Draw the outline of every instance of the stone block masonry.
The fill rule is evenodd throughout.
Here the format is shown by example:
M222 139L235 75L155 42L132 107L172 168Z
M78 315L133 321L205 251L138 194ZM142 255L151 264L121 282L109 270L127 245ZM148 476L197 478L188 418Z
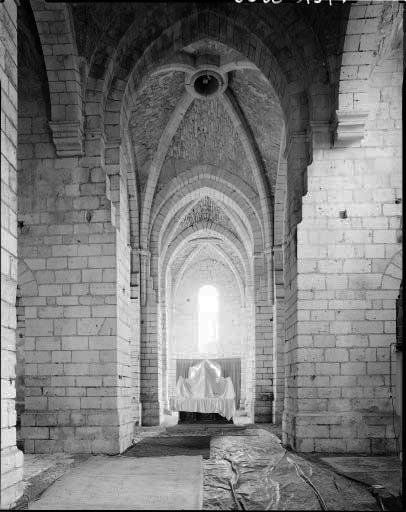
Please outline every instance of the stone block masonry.
M271 306L269 299L270 294L268 288L269 284L266 278L268 261L263 254L258 256L254 255L254 264L255 312L255 393L254 416L255 422L272 422L273 393L273 328Z
M16 310L15 306L17 279L17 162L16 154L17 148L17 4L13 0L1 5L0 32L3 36L0 41L1 125L1 505L1 509L12 507L23 492L23 454L16 446L16 414L15 403L16 391L15 387L16 343L15 335L16 325Z
M118 376L117 321L116 232L109 219L110 207L105 195L105 183L93 182L90 170L79 166L77 159L21 160L19 182L21 194L26 201L21 204L19 218L24 224L19 243L19 257L30 268L36 287L31 290L21 286L22 304L33 315L25 321L25 412L22 418L22 433L26 452L48 452L59 451L116 453L120 451L118 428L120 424L117 408ZM40 199L52 194L60 198L57 205L50 206L49 201ZM38 172L42 175L42 191L31 177ZM36 197L39 201L28 210L29 197ZM47 205L46 212L42 211L41 204ZM54 169L57 162L60 169Z
M18 218L22 226L19 238L19 259L28 267L30 275L29 282L25 283L26 277L21 274L21 305L26 310L25 331L25 411L22 416L22 434L26 453L61 452L119 453L129 446L132 440L134 423L138 420L131 371L131 358L136 347L132 346L133 335L130 324L133 305L130 298L129 279L130 272L125 210L126 187L121 183L123 210L117 220L112 218L113 209L106 179L86 158L27 158L22 150L19 162L19 182L20 198ZM20 146L24 147L26 139L21 139Z
M170 16L159 16L160 10L122 4L113 20L104 6L94 12L101 32L86 30L87 9L81 5L49 4L42 0L5 0L0 6L1 153L1 435L1 508L13 507L21 494L23 454L15 447L20 419L25 452L120 453L132 443L135 425L160 425L174 381L176 357L198 356L196 303L182 303L186 294L208 276L224 296L217 356L242 358L242 402L251 421L278 422L283 408L283 441L297 450L387 453L396 449L398 425L392 421L390 349L395 340L395 304L402 275L401 231L402 223L401 159L402 7L395 2L363 2L339 8L332 19L329 7L304 13L292 4L272 9L232 9L203 4L191 12L180 3L170 7ZM227 90L197 97L192 67L218 66ZM215 251L188 270L194 245ZM183 274L188 283L173 301L176 274ZM161 68L160 64L182 52L182 66Z
M394 84L399 71L395 55L377 67L371 79L370 112L361 146L315 149L312 163L308 168L308 193L303 199L303 219L297 228L296 284L297 290L296 316L289 320L292 337L287 347L287 397L284 418L284 441L301 451L359 451L373 453L396 451L395 433L392 424L392 407L389 391L390 373L395 374L395 367L389 368L391 343L395 342L395 301L399 293L401 274L401 184L400 138L395 126L400 98L400 86L391 86L391 97L384 93L389 84ZM390 142L380 146L379 137L390 137ZM384 120L385 130L380 129ZM377 103L371 98L380 98Z

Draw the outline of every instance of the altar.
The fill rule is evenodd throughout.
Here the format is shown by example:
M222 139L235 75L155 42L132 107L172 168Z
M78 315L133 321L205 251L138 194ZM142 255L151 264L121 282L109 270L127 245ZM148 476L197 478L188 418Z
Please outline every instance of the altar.
M207 359L190 366L188 370L188 378L179 375L176 386L175 396L170 398L170 406L172 411L182 411L202 413L217 413L229 420L235 415L236 405L236 396L233 383L230 377L221 377L222 372L221 367L218 363Z

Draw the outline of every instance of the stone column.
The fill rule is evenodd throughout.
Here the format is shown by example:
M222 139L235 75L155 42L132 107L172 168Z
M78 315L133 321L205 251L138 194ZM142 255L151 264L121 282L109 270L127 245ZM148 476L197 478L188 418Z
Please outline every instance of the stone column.
M142 405L142 424L145 426L152 426L160 424L162 416L162 353L161 338L158 334L159 305L150 272L150 268L151 252L144 250L140 250L141 284L141 388L140 398Z
M270 251L254 255L255 308L255 420L257 422L272 422L272 371L273 361L272 334L273 329L272 324L272 307L269 297L269 280L270 274L268 271L270 263Z
M131 301L133 305L134 316L131 320L132 338L131 365L132 384L133 390L132 404L134 416L133 417L134 425L136 426L140 425L142 412L141 410L140 395L140 352L141 318L140 293L140 257L137 249L133 249L131 252L131 266L130 287Z
M274 394L273 409L273 423L280 423L282 419L283 406L284 402L285 370L285 291L283 269L283 249L281 245L273 248L274 290L273 317L273 360L274 364L273 369L273 390Z
M284 404L282 419L282 427L283 443L292 444L292 437L295 430L298 401L298 396L300 375L306 366L303 360L298 361L297 357L298 335L298 324L301 319L297 309L298 293L298 243L297 226L302 216L302 197L307 191L307 166L309 162L309 153L307 141L307 134L304 130L287 133L285 155L287 163L287 174L286 211L284 259L285 317L285 341L284 345L285 371Z
M162 399L164 410L169 411L168 390L168 335L167 326L168 324L166 312L166 306L165 302L160 302L160 329L162 349Z

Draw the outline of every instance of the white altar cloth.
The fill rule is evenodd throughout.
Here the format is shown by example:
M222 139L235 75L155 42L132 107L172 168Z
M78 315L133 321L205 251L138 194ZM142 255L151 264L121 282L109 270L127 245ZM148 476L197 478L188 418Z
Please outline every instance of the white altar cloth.
M187 379L181 376L179 377L176 388L176 395L170 399L171 410L176 411L181 411L211 413L218 413L230 420L235 415L235 393L233 384L230 377L225 378L221 377L221 369L219 365L209 360L204 360L189 368L189 375Z

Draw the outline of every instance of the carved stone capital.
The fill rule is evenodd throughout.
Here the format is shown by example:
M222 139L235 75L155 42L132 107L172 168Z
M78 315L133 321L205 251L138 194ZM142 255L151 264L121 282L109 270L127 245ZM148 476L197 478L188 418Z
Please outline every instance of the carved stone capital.
M79 156L83 156L83 133L81 123L73 121L50 121L49 124L52 132L53 140L56 150L57 155L61 157Z
M368 110L336 110L336 118L334 126L334 139L336 143L342 144L355 143L359 142L360 143L364 136L364 128L369 114Z

